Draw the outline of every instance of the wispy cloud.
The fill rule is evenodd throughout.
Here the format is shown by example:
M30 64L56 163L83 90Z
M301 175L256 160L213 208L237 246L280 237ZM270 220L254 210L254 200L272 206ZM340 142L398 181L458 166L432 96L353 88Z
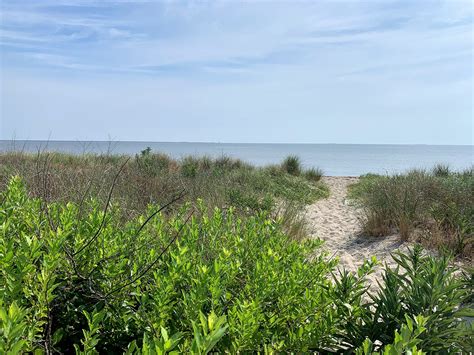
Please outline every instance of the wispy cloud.
M198 1L42 0L2 0L0 38L2 49L2 71L15 82L15 96L27 76L33 81L60 77L66 87L68 80L80 78L93 86L113 78L114 82L142 82L146 87L151 79L156 87L167 92L167 102L159 101L170 115L186 115L182 107L170 108L168 102L175 102L171 95L192 100L189 110L201 109L210 116L226 110L236 110L231 99L216 99L220 92L244 101L255 109L245 108L246 114L233 113L234 119L271 112L275 117L284 115L289 106L302 117L326 117L332 114L339 117L367 117L368 121L375 122L381 111L376 106L395 108L393 98L397 97L401 114L410 116L409 107L413 107L412 97L420 97L422 91L438 102L429 106L427 96L420 99L420 107L413 111L435 116L449 112L448 105L457 105L466 127L473 104L466 100L472 92L472 51L473 10L471 2L458 0L359 2L345 1L291 1L286 2L266 1L245 2L229 1ZM207 94L200 98L208 104L196 102L192 93L202 90ZM361 107L364 98L372 96L380 102ZM148 102L142 102L141 112L155 105L151 95ZM347 109L337 115L339 102L345 102ZM7 113L14 116L20 114L12 108ZM34 95L26 89L22 89L27 97ZM106 90L117 91L117 87L110 85ZM75 94L88 96L85 90ZM437 106L444 101L443 109ZM133 92L121 93L133 96Z

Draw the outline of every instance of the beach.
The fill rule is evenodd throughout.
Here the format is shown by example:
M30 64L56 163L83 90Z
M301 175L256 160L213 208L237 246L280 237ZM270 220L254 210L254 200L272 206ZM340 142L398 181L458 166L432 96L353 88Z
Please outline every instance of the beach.
M354 271L374 255L380 263L373 274L369 275L368 280L371 286L376 286L377 280L381 282L382 268L385 263L391 267L397 265L390 254L400 250L405 251L409 244L401 241L397 233L381 237L375 237L364 235L362 230L360 210L347 198L348 186L357 182L360 178L354 177L323 177L323 181L330 187L330 194L328 198L317 201L306 208L306 216L309 232L313 238L321 238L324 242L323 249L327 251L330 256L339 256L339 268Z

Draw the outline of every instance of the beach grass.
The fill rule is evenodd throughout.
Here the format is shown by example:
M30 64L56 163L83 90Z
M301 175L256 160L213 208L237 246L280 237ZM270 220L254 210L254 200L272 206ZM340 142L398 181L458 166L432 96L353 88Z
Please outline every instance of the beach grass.
M302 166L301 161L299 157L295 155L288 155L283 161L281 165L282 169L288 173L288 174L295 175L295 176L300 175L302 170Z
M387 176L369 174L362 177L350 190L350 196L363 210L363 224L366 234L380 236L398 232L404 241L410 239L421 243L428 247L451 252L461 257L472 258L474 239L474 176L471 169L459 172L452 172L446 165L437 165L431 171L419 170L413 170L406 173Z
M86 200L93 198L105 204L110 197L111 201L119 205L123 214L127 217L133 217L144 213L149 204L164 204L181 192L185 193L184 197L172 207L175 210L185 203L195 204L200 198L211 211L213 207L226 208L233 206L239 214L253 214L259 212L272 212L275 218L282 218L290 236L301 240L307 234L301 214L305 205L328 196L329 191L326 185L313 177L292 175L281 166L267 167L255 167L241 160L223 156L215 158L207 157L188 156L175 160L164 154L154 153L148 148L133 156L87 154L73 155L55 152L43 152L36 154L13 152L0 154L0 186L5 186L12 175L20 175L28 188L29 193L34 197L40 197L46 201L76 202L81 204Z

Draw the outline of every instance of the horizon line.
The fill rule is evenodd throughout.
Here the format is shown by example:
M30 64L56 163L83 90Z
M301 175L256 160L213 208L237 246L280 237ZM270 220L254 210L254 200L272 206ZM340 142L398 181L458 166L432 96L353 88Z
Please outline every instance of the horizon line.
M83 140L77 139L73 140L67 139L0 139L0 142L55 142L100 143L118 143L122 142L127 143L154 143L177 144L238 144L261 145L394 145L417 146L459 146L474 147L474 144L443 144L421 143L343 143L327 142L323 143L307 142L231 142L209 141L152 141L144 140L146 141L136 140Z

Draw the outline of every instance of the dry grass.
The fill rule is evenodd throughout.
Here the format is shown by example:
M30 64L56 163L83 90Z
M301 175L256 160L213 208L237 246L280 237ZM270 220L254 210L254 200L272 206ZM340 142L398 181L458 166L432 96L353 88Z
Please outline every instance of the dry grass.
M154 154L149 150L145 150L135 156L105 155L86 154L77 156L67 154L43 152L36 154L30 154L15 152L0 154L0 187L4 188L12 175L18 175L23 178L32 196L40 197L46 201L76 202L80 204L89 199L96 199L105 204L114 178L120 166L124 165L112 192L112 201L120 206L126 218L130 218L143 213L149 204L164 204L181 191L186 191L186 196L182 203L195 203L200 198L209 208L216 207L225 208L233 206L243 215L261 212L284 216L288 230L294 231L293 235L299 239L305 232L300 215L305 205L328 195L328 189L323 183L290 174L281 169L275 171L271 168L257 168L237 159L233 159L224 156L217 158L188 156L180 160L175 160L164 154ZM284 212L276 206L285 206ZM174 209L179 209L181 205L175 204Z

